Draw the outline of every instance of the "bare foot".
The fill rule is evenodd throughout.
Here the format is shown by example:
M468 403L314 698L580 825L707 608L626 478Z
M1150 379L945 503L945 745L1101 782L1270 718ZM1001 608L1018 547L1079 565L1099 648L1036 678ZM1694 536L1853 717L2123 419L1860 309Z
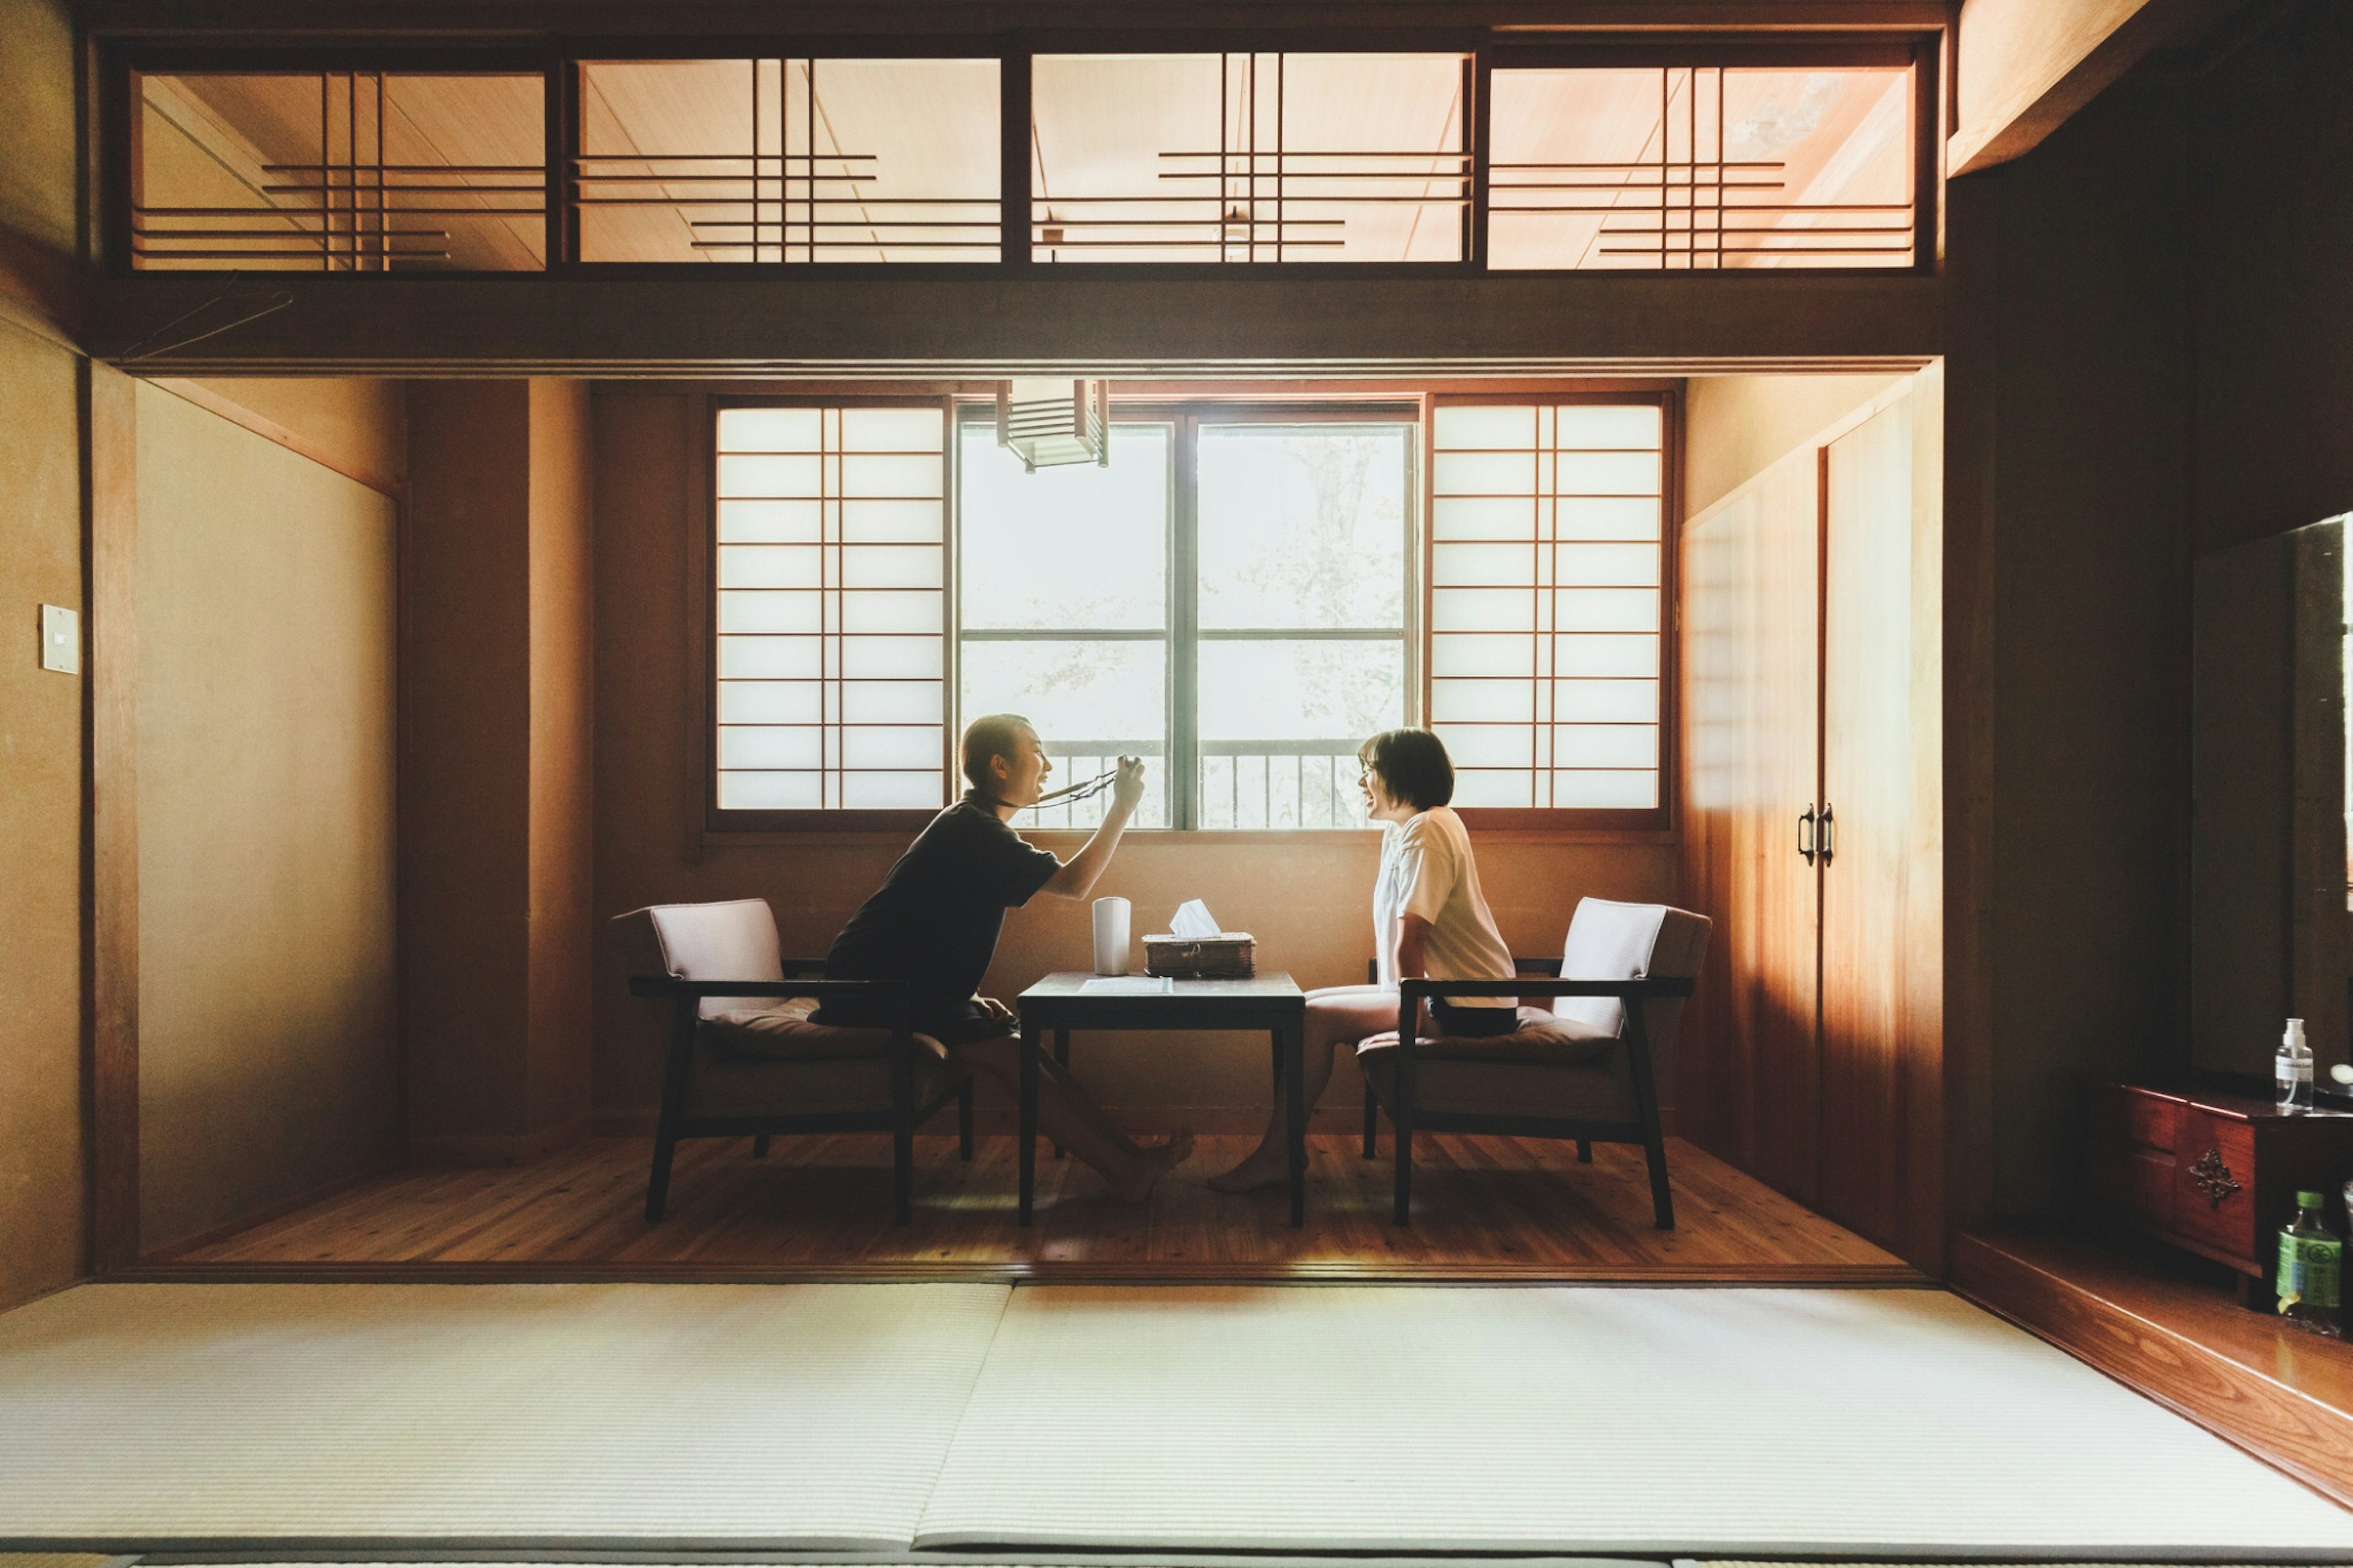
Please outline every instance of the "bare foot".
M1194 1147L1194 1136L1188 1129L1180 1129L1162 1142L1141 1149L1134 1179L1116 1190L1122 1200L1133 1204L1141 1204L1146 1200L1161 1176L1190 1157Z
M1288 1175L1288 1163L1280 1152L1271 1154L1261 1148L1230 1170L1208 1179L1206 1185L1216 1192L1240 1194L1262 1189L1285 1181Z

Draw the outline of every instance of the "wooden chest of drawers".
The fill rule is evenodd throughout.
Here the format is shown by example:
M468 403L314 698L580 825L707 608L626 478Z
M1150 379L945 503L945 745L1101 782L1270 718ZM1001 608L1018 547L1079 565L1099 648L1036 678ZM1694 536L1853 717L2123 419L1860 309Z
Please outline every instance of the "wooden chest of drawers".
M2353 1113L2330 1110L2284 1115L2269 1100L2112 1082L2096 1089L2092 1110L2093 1178L2095 1193L2107 1215L2239 1271L2242 1300L2268 1308L2278 1228L2292 1217L2297 1189L2318 1189L2327 1195L2331 1224L2341 1226L2345 1217L2337 1196L2353 1170Z

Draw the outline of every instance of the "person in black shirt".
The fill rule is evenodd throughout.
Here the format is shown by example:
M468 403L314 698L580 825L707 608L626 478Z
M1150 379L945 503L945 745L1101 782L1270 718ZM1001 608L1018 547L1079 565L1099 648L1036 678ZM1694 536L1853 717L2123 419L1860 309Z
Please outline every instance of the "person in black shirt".
M1014 1034L1012 1012L1002 1002L976 994L1000 935L1005 912L1039 893L1084 900L1103 874L1144 791L1142 760L1123 757L1111 806L1092 837L1067 862L1021 838L1008 824L1011 815L1038 801L1051 766L1032 727L1018 715L998 714L974 720L962 739L963 769L972 788L931 822L843 929L827 956L828 979L895 979L910 984L913 1029L939 1040L964 1063L1017 1091L1023 1044ZM1039 1051L1039 1128L1101 1174L1122 1198L1142 1202L1161 1174L1190 1155L1192 1136L1183 1130L1160 1145L1139 1145L1123 1132L1060 1064ZM831 1003L815 1016L819 1023L869 1026L884 1022L871 1004Z

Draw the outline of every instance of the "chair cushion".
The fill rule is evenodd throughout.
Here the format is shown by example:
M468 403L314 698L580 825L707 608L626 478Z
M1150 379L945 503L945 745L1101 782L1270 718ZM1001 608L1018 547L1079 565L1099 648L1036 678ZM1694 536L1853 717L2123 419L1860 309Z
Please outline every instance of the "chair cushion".
M1617 1036L1578 1020L1523 1005L1519 1009L1519 1027L1510 1034L1483 1037L1432 1037L1417 1038L1417 1059L1576 1065L1593 1061L1608 1054ZM1364 1038L1356 1047L1361 1066L1373 1057L1396 1051L1398 1037L1394 1030Z
M722 1053L737 1057L772 1061L886 1060L891 1038L889 1029L818 1025L809 1019L818 1005L814 998L784 998L767 1005L733 1007L703 1020L702 1028ZM913 1036L918 1061L942 1062L949 1058L945 1046L932 1037L919 1033Z
M791 997L766 1006L735 1008L703 1022L698 1033L696 1061L690 1076L686 1109L688 1115L744 1117L886 1112L891 1105L888 1029L819 1026L807 1021L816 1001ZM932 1101L962 1080L966 1071L935 1038L914 1035L915 1094L919 1104Z

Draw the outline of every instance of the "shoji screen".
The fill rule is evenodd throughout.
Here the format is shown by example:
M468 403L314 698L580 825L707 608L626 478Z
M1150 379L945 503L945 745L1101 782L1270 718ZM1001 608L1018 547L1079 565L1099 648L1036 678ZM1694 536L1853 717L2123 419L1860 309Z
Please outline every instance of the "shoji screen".
M947 647L946 409L936 403L922 406L726 407L718 413L716 468L717 808L723 812L939 807L944 801L947 773L946 653Z
M1429 719L1456 762L1458 805L1567 810L1655 810L1662 805L1664 427L1662 405L1652 403L1443 403L1435 410L1432 451Z

